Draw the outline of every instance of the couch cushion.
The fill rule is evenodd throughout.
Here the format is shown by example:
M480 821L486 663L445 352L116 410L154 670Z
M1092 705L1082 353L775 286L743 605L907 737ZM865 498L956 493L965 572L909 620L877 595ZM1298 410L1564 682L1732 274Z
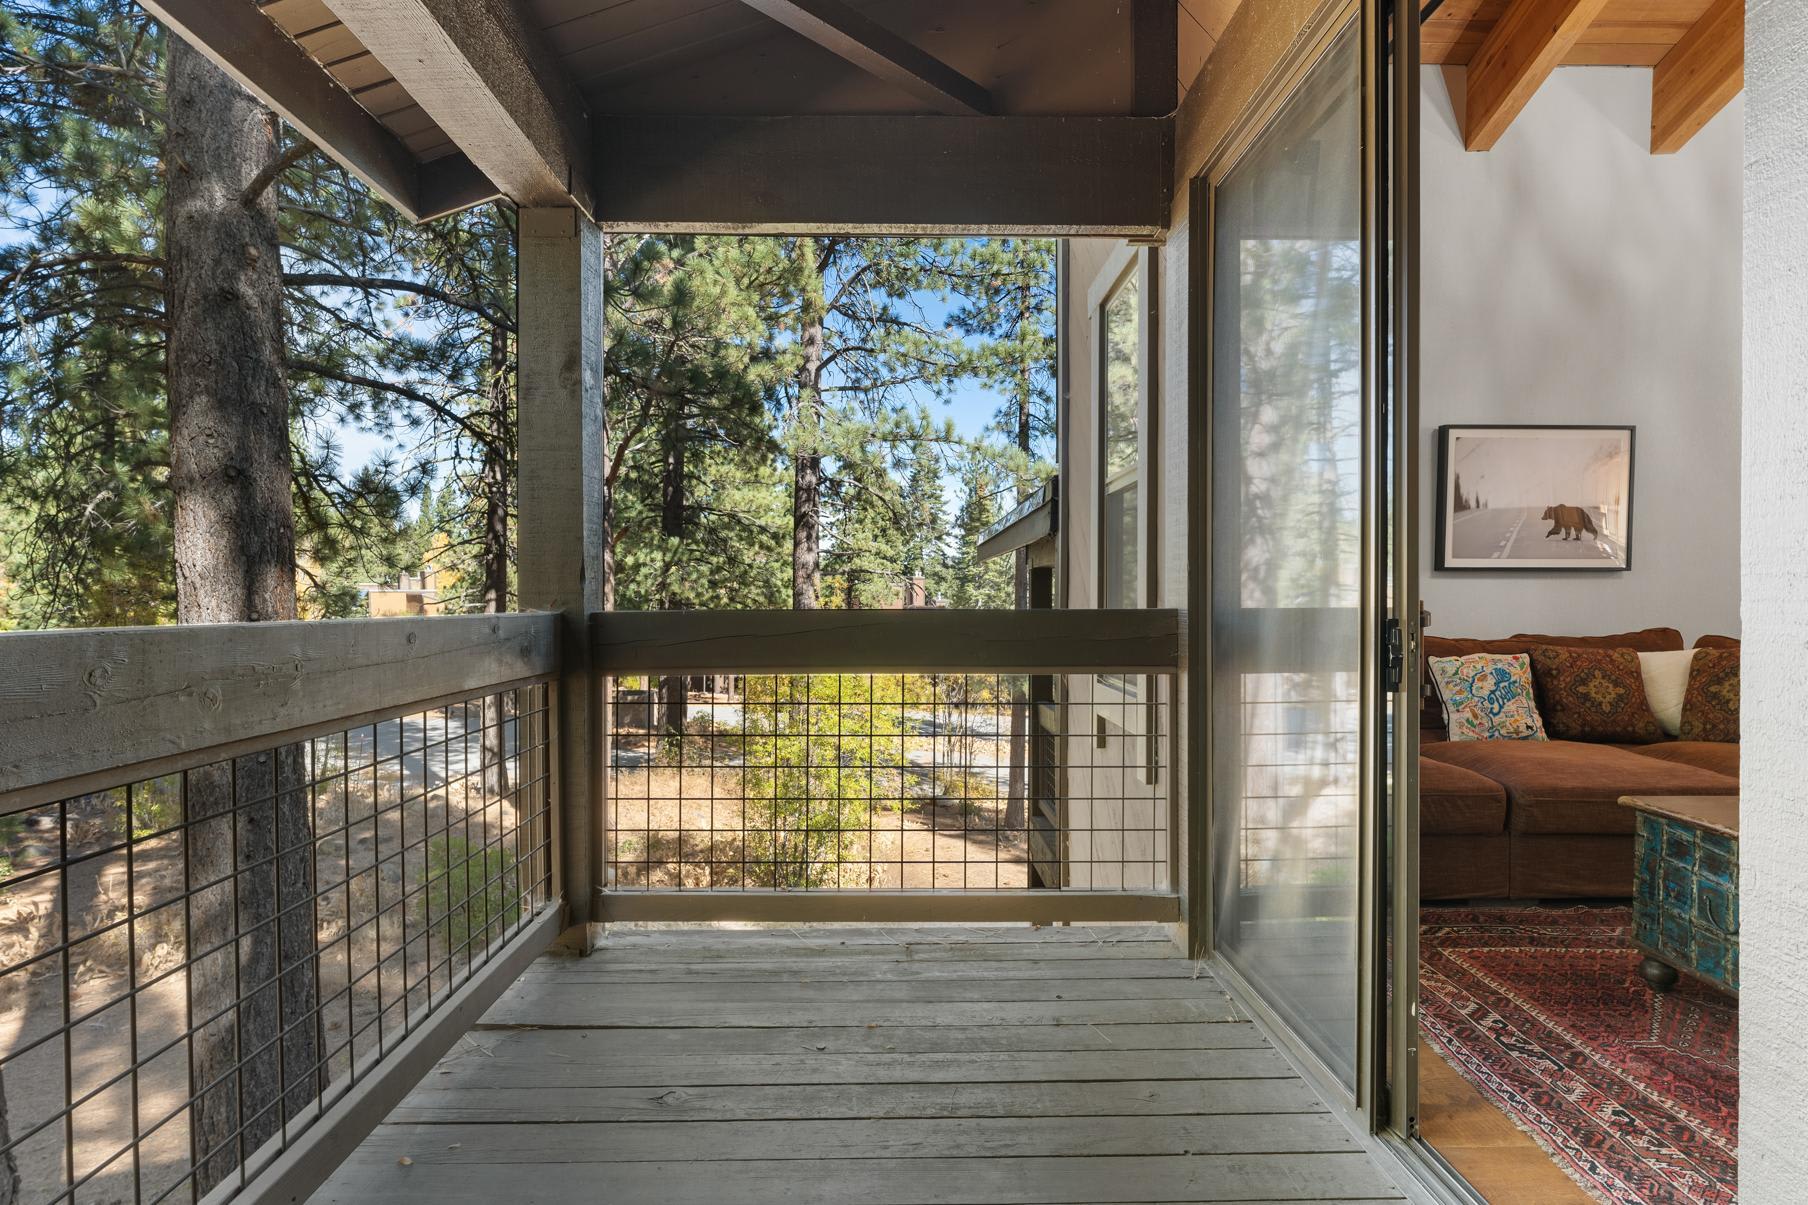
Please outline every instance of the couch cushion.
M1503 785L1509 800L1508 829L1520 833L1624 834L1633 832L1633 812L1617 803L1621 795L1737 795L1737 780L1689 765L1648 757L1608 745L1561 741L1535 742L1447 742L1424 749L1424 756L1477 772Z
M1733 742L1683 741L1679 740L1647 745L1625 746L1630 752L1675 763L1693 766L1737 779L1740 771L1740 744Z
M1427 662L1438 686L1448 720L1449 740L1545 740L1546 736L1534 694L1531 662L1527 655L1469 654L1458 658L1432 658Z
M1496 781L1456 765L1421 755L1420 762L1420 812L1422 833L1446 835L1482 834L1503 834L1506 830L1507 798L1504 790Z
M1686 691L1690 666L1696 650L1637 652L1648 704L1664 732L1674 739L1680 730L1682 704Z
M1739 648L1709 648L1699 650L1691 663L1689 678L1683 701L1679 733L1681 739L1694 741L1735 742L1739 739L1740 653Z
M1601 648L1628 648L1638 651L1663 651L1682 650L1685 646L1680 629L1655 627L1631 632L1598 636L1570 636L1523 634L1501 639L1456 638L1425 634L1422 639L1422 661L1434 657L1456 657L1474 653L1527 653L1534 644L1562 647ZM1442 727L1445 723L1437 691L1428 669L1422 667L1422 698L1421 727Z
M1721 635L1703 635L1695 643L1694 647L1698 649L1711 648L1739 648L1741 644L1740 638Z
M1549 738L1579 741L1641 743L1664 740L1667 736L1648 703L1638 652L1628 649L1601 649L1535 645L1530 655L1540 712Z

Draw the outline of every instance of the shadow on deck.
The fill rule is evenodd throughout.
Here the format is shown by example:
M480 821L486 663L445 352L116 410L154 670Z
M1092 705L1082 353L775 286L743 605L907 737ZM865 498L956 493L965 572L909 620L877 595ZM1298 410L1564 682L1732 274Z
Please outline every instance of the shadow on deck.
M969 927L613 930L590 959L542 957L441 1061L314 1197L314 1202L745 1202L806 1203L1304 1201L1398 1199L1399 1193L1212 979L1151 926Z

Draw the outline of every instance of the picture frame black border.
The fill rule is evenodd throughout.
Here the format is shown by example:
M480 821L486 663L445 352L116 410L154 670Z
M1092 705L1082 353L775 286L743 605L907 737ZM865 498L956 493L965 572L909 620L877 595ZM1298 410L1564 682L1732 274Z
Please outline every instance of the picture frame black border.
M1636 426L1629 424L1586 424L1468 423L1439 425L1438 432L1436 511L1434 522L1434 571L1453 573L1517 573L1521 574L1629 572L1632 568L1633 534L1636 500ZM1531 566L1504 564L1498 567L1478 565L1450 565L1446 563L1446 547L1449 499L1448 494L1450 441L1453 433L1477 430L1542 432L1561 431L1624 432L1628 451L1625 556L1622 563L1592 564L1581 562L1573 566Z

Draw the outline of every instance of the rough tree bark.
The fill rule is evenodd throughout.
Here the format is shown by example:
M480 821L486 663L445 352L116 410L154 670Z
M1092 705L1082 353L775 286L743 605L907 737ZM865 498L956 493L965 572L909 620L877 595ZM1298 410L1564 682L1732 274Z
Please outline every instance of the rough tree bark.
M486 374L489 437L484 446L480 473L484 507L484 532L482 542L482 607L485 614L497 614L508 610L508 570L509 450L512 444L509 408L509 345L507 331L499 325L490 325ZM510 790L504 734L504 701L501 695L486 695L482 707L481 753L485 796L494 800Z
M167 359L178 620L187 623L288 620L296 617L295 548L277 210L264 168L279 158L275 118L183 40L171 38L168 51L166 160ZM195 1029L190 1048L197 1175L202 1192L216 1184L313 1098L319 1072L312 830L304 749L290 746L192 771L187 782L189 882L199 886L192 903L190 981Z
M663 458L661 488L661 531L668 539L682 539L686 530L685 513L687 501L685 455L688 436L682 408L682 399L674 399L673 407L666 416L661 436ZM668 735L681 740L688 715L688 680L683 675L668 675L661 679L662 715L661 726ZM683 604L669 597L663 601L667 609L681 609Z
M1004 827L1010 833L1024 830L1027 813L1028 708L1026 679L1021 687L1014 687L1010 714L1008 791ZM1031 411L1033 390L1032 366L1025 358L1018 366L1018 384L1015 411L1015 442L1027 461L1031 449L1032 437ZM1014 607L1021 610L1030 606L1028 549L1018 548L1014 554ZM1025 281L1018 289L1018 332L1020 346L1033 319L1031 286ZM1027 491L1019 487L1016 497L1020 503Z
M614 495L622 464L621 457L611 455L611 431L608 407L606 375L604 379L605 398L602 429L602 462L606 467L602 504L601 593L601 610L614 610L616 591L615 533L613 521ZM609 286L613 278L614 259L611 233L605 229L600 235L602 270L604 284L605 342L608 337L607 323ZM605 682L604 697L606 701L614 684Z
M800 240L799 254L809 256L810 273L799 314L799 349L802 357L795 375L796 398L793 500L793 609L819 609L820 604L821 511L823 402L821 388L826 319L823 280L826 267L818 239Z

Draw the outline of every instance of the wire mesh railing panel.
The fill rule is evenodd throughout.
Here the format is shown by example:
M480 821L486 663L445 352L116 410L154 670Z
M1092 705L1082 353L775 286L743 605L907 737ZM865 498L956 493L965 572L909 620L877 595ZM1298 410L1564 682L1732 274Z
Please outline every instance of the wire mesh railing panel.
M1067 706L1031 696L1037 678L1006 674L795 673L621 676L610 680L606 889L614 892L897 891L989 892L1047 888L1104 891L1171 891L1171 797L1162 759L1168 727L1164 695Z
M244 1185L444 1003L552 899L547 682L504 687L185 770L0 816L0 1175L10 1160L26 1203L189 1201Z
M1244 674L1240 684L1242 826L1239 836L1239 883L1244 891L1259 892L1298 888L1348 888L1357 839L1359 677L1350 672Z

